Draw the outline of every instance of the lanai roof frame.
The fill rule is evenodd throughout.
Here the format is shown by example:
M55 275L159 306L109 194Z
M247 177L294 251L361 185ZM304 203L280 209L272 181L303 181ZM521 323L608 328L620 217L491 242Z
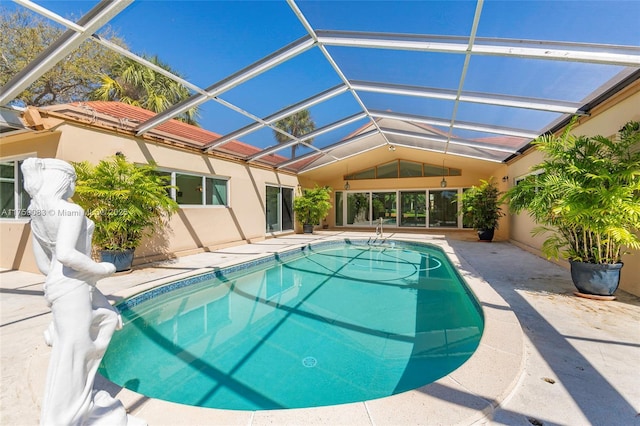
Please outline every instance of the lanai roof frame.
M326 134L365 117L387 145L396 143L388 137L393 133L379 127L377 119L384 118L448 127L448 137L442 152L461 155L450 149L450 144L504 152L503 162L519 150L466 140L453 134L456 129L469 130L523 138L522 148L541 131L535 130L489 123L458 120L457 111L460 103L474 103L554 112L558 114L557 122L575 114L587 114L583 102L557 100L464 90L467 65L472 56L518 57L538 60L612 65L640 69L640 46L593 43L552 41L476 36L476 29L482 15L483 0L477 1L470 36L411 34L334 30L318 30L312 25L294 0L286 1L307 34L244 68L203 89L188 81L165 70L152 68L188 87L194 93L190 98L138 125L135 131L141 135L194 106L212 101L243 115L253 123L226 134L203 147L203 151L210 151L230 141L267 127L290 138L289 142L279 145L271 145L254 155L240 157L247 161L257 161L270 154L297 144L313 151L273 165L277 168L287 168L315 155L327 155L335 162L347 156L331 154L335 149L353 142L354 138L339 138L331 144L320 149L307 141L321 134ZM464 55L465 61L456 90L436 87L431 88L391 82L374 82L347 77L342 65L327 49L335 46L364 49L404 50L426 52L441 52ZM229 91L311 49L318 48L342 84L314 95L262 118L221 97ZM47 67L76 44L64 44L71 39L89 39L101 44L147 66L152 65L148 61L101 38L93 32L124 10L131 0L119 1L117 7L108 1L101 1L75 24L28 0L15 0L19 4L70 28L61 38L3 87L0 104L7 104L17 91L46 71ZM323 102L336 95L349 92L363 111L347 116L341 117L309 134L296 137L276 128L275 121L297 111ZM448 119L402 111L383 111L366 104L361 95L369 92L447 100L453 103L453 112ZM420 139L425 137L404 132L401 137ZM608 86L614 85L619 79L614 78ZM307 164L294 172L304 171ZM495 161L492 153L487 160ZM609 88L601 86L602 91Z

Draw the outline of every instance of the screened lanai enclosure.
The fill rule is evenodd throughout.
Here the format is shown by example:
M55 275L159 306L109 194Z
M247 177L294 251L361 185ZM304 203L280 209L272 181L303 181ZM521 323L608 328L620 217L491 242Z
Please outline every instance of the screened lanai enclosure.
M18 9L40 16L66 31L34 60L19 69L6 65L2 71L9 73L0 92L0 105L24 106L16 97L59 61L73 61L72 52L84 43L110 50L145 65L187 87L191 96L148 119L128 119L120 123L140 135L158 133L165 122L197 106L200 126L217 134L196 146L206 152L219 152L251 162L301 174L380 146L407 147L501 163L519 154L534 137L565 125L572 115L588 115L591 105L617 86L638 78L640 65L639 1L610 2L392 1L317 1L247 2L205 1L183 2L122 0L94 2L84 1L70 2L17 0L2 7L9 12ZM278 121L307 109L316 124L305 133L289 132L275 125ZM147 60L155 54L176 71L170 72ZM126 48L107 37L114 31L126 41ZM236 140L257 148L249 151L237 150ZM412 203L411 193L401 203Z

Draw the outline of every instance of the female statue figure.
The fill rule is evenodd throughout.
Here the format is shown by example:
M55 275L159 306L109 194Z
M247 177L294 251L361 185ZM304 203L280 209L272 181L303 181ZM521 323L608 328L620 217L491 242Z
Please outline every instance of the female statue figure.
M41 425L78 425L93 424L126 425L128 421L141 422L133 417L128 417L122 404L104 391L94 391L93 386L96 372L114 331L122 325L118 312L111 306L106 298L95 286L98 279L111 275L116 271L112 263L96 263L90 257L93 222L86 218L82 207L67 200L74 194L76 176L73 166L61 160L29 158L23 162L24 187L32 199L29 208L34 253L39 270L46 275L44 294L53 314L53 321L45 332L45 340L52 349L42 406Z

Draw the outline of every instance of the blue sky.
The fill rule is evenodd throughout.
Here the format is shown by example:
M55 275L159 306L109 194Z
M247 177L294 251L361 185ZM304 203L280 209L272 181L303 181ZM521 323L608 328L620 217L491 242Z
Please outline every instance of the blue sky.
M306 31L285 1L157 1L137 0L109 23L136 54L155 54L193 83L205 88L305 35ZM640 27L637 22L640 11L640 1L485 1L477 37L517 38L636 45L640 45ZM315 29L347 30L465 36L469 34L476 4L468 1L351 1L299 1L298 6ZM620 68L585 64L474 56L471 60L464 90L578 101L618 72ZM329 47L329 51L349 79L376 81L453 89L457 89L464 59L461 55ZM315 48L223 95L223 99L262 117L342 82L318 50ZM479 109L473 104L461 104L457 119L538 130L556 116L548 113L507 111L497 107ZM361 96L367 107L446 118L450 118L453 104L448 102L367 93ZM224 134L250 123L247 118L209 101L201 107L201 124L207 129ZM320 127L361 110L350 94L345 94L311 110ZM44 6L65 17L79 17L96 3L85 1L38 1ZM244 140L264 146L273 142L267 130L259 134L247 136ZM363 123L359 122L342 131L347 133Z

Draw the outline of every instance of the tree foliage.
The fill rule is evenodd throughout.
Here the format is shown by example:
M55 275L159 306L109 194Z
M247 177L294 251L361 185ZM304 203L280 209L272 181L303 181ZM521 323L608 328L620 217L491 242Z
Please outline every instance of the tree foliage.
M87 216L95 222L95 229L93 243L100 250L122 250L136 248L144 236L158 232L164 225L168 217L178 209L178 205L168 194L167 190L171 188L166 177L155 173L155 165L136 165L127 161L125 157L116 155L102 160L95 166L86 161L74 164L77 173L76 202L84 209Z
M529 176L507 192L511 209L517 213L526 210L540 226L534 229L534 235L550 233L541 250L549 257L557 258L562 256L571 260L592 263L618 263L625 249L640 249L640 241L636 233L640 228L640 123L630 121L620 130L618 138L576 136L570 133L571 125L560 136L546 135L534 141L536 148L545 154L545 160L532 168L542 173Z
M58 63L14 99L12 103L25 105L42 106L86 100L89 94L100 82L100 75L108 73L110 68L120 55L94 42L88 40L83 43L66 58ZM64 29L51 23L43 18L23 10L12 12L0 7L0 88L64 33ZM102 34L112 42L124 46L122 41L108 29Z
M100 85L89 95L92 100L117 101L141 107L147 110L159 113L190 96L189 90L181 84L129 58L121 57L113 65L109 72L100 74ZM194 107L174 118L193 125L197 125L198 108ZM156 55L145 59L175 75L179 74L168 65L162 62Z
M332 190L331 188L326 186L324 187L317 186L312 189L305 189L302 195L294 199L294 212L299 223L315 225L319 224L321 220L325 218L332 206L330 194Z
M498 229L499 220L503 215L500 205L500 193L492 177L490 180L480 180L480 185L471 187L463 193L461 198L462 206L460 212L466 225L478 230Z
M299 137L309 133L316 129L315 124L308 109L304 109L300 111L282 119L276 122L275 126L279 129L284 131L295 137ZM290 138L285 135L274 130L274 135L278 143L282 144L290 141ZM291 148L291 158L295 158L295 156L297 145L293 145ZM305 143L311 144L313 139L305 140Z

